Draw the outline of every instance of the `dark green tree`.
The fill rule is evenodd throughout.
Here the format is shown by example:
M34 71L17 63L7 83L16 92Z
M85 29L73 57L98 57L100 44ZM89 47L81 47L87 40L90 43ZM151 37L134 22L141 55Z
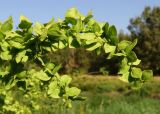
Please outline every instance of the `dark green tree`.
M145 69L147 68L151 68L153 69L155 74L160 74L160 7L156 7L150 8L152 7L146 7L140 16L136 17L137 18L133 18L130 20L130 24L128 27L129 31L130 29L132 39L139 38L138 43L135 49L136 52L138 57L142 60L141 67Z
M131 39L131 38L130 34L123 33L125 32L122 30L120 30L118 35L119 41L127 40L130 41Z

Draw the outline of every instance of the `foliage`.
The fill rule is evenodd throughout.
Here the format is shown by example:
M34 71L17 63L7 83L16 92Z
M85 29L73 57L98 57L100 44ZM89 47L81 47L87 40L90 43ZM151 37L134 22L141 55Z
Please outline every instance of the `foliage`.
M98 55L103 51L108 54L107 59L111 59L112 57L117 56L120 58L120 66L119 74L122 74L121 79L125 81L129 82L135 87L140 87L142 83L146 81L152 77L152 71L148 70L143 71L136 67L140 62L136 55L132 50L136 46L137 40L132 41L134 42L127 41L123 41L119 42L117 36L117 32L115 26L111 26L107 23L99 23L92 18L92 14L90 11L86 17L75 8L71 8L66 12L64 20L58 20L57 22L53 19L47 23L43 24L36 22L34 25L30 20L23 16L20 17L20 23L17 29L13 31L13 22L11 16L4 22L0 24L0 63L1 61L0 78L1 83L0 93L3 98L2 100L3 102L0 108L2 113L8 113L13 112L18 114L25 113L32 113L29 107L13 97L13 91L17 91L23 94L25 100L26 99L30 98L32 99L29 105L35 109L35 110L39 110L40 108L39 104L34 99L41 95L43 89L43 94L50 97L52 99L62 99L66 106L67 107L71 107L71 100L82 100L83 98L78 96L81 90L75 87L70 87L69 85L72 79L68 75L64 75L60 76L58 72L61 66L62 65L56 65L42 56L48 53L56 51L60 49L69 48L75 48L82 47L89 51L95 51ZM36 64L40 67L38 68L28 68L27 64L28 62Z
M134 50L137 54L137 55L142 61L141 67L144 69L148 68L152 68L155 74L160 74L160 54L160 7L156 7L150 8L151 7L146 7L140 16L136 17L137 18L133 18L130 20L130 24L128 27L129 31L130 29L132 39L138 38L138 43Z

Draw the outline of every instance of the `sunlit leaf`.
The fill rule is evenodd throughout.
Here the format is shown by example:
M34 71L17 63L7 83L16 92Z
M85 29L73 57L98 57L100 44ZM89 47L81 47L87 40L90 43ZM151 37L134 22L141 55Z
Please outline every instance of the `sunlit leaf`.
M68 96L75 97L79 95L80 93L80 89L79 89L75 87L70 87L72 88L66 88L66 93Z
M32 75L39 79L43 81L47 81L51 79L50 78L43 70L40 71L35 73Z
M131 72L131 76L134 78L141 78L142 76L142 70L139 68L133 67Z
M53 98L60 98L59 93L60 95L60 88L58 86L56 81L54 81L49 84L48 94Z
M61 75L60 84L62 86L68 86L69 82L70 83L72 79L71 77L67 75L63 75L62 77Z
M0 28L2 32L6 32L12 30L13 26L13 21L11 15L3 24L2 22L1 28Z

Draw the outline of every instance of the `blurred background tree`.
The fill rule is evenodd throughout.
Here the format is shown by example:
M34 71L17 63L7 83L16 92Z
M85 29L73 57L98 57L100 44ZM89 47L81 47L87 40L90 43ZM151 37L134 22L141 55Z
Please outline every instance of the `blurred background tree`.
M137 18L133 18L130 20L130 24L128 27L131 33L131 37L132 39L139 38L137 46L135 47L135 51L137 55L142 61L141 66L143 69L152 68L154 72L154 74L160 74L160 7L156 7L150 8L152 7L146 7L140 16L136 17Z

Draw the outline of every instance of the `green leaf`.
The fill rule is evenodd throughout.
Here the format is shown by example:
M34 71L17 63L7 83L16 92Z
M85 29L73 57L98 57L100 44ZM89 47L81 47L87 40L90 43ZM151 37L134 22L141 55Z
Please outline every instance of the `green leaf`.
M0 42L5 38L4 34L0 31Z
M142 74L142 70L139 68L133 67L131 71L131 76L134 78L140 78L141 80Z
M61 67L61 65L58 65L55 67L54 68L52 71L53 74L56 74L59 70Z
M40 38L40 41L44 41L47 37L47 29L46 28L42 28L41 31L43 33L39 34L42 35L38 38Z
M5 39L9 40L13 40L14 42L23 43L24 42L24 38L20 35L18 33L11 31L9 31L4 34L6 34Z
M119 50L123 50L127 48L126 47L130 45L132 42L124 40L119 43L118 44L118 48Z
M58 86L56 81L52 81L49 85L48 94L53 98L60 98L59 93L60 95L60 88Z
M0 76L4 77L6 75L10 73L10 71L11 67L9 66L4 66L6 67L1 66L0 72Z
M102 45L99 43L95 43L97 44L94 44L87 48L86 50L91 51L95 50L96 49Z
M49 68L47 69L52 70L55 66L56 65L52 63L48 63L46 66L46 68Z
M99 55L100 55L102 51L101 48L102 47L97 47L99 48L95 49L96 54Z
M43 27L45 26L40 23L38 22L37 21L33 29L33 30L36 34L37 35L39 36L40 40L40 41L44 41L47 37L48 30L46 29L48 28Z
M13 21L11 15L1 26L1 30L2 32L6 32L12 30L13 26Z
M64 43L61 41L59 41L59 49L62 49L66 47Z
M49 22L45 24L45 27L48 29L54 25L55 24L54 19L54 18L53 16Z
M93 16L92 12L91 11L89 12L88 13L84 20L83 21L84 23L88 23L89 21Z
M135 47L137 43L137 39L135 39L131 44L126 47L125 52L127 53L131 52L134 47Z
M117 36L117 31L115 26L113 24L110 28L109 26L109 31L108 31L111 37L112 36Z
M69 45L69 48L76 48L80 47L80 45L76 38L69 37L68 41Z
M17 33L13 31L9 31L4 34L6 34L5 39L13 39L15 37L20 37L22 36Z
M2 41L1 45L1 49L4 51L8 51L8 49L10 46L6 41Z
M113 55L117 56L126 56L126 54L122 53L117 53Z
M72 103L70 99L69 99L67 100L66 100L65 104L66 108L72 108Z
M41 57L37 57L37 58L41 63L42 66L46 66L45 65Z
M135 52L131 51L127 54L128 61L131 62L135 62L137 60L137 56L136 56Z
M111 59L114 55L116 48L116 46L113 46L109 44L105 43L104 45L104 49L105 53L109 53L108 57L107 58L107 59Z
M89 31L92 30L93 25L96 21L94 19L90 19L88 23L87 22L87 27L89 27Z
M117 45L119 41L120 40L116 37L118 36L111 36L110 38L110 42L109 40L110 44L115 45Z
M66 93L68 96L75 97L79 95L81 90L75 87L70 87L72 88L66 88Z
M29 29L32 25L32 24L28 18L24 16L20 16L20 24L17 26L21 29Z
M128 72L124 72L126 73L123 73L121 77L119 79L123 81L128 83L129 82L129 78L130 74L129 76L130 73Z
M74 30L78 33L82 31L83 29L83 24L81 20L80 19L78 20L77 21L76 25L73 26L73 30Z
M71 77L67 75L63 75L62 77L61 75L60 84L62 86L68 86L72 79Z
M27 62L28 60L28 56L24 56L21 61L22 62Z
M4 51L6 52L1 52L0 56L2 60L11 60L12 58L12 56L9 51Z
M80 39L88 40L92 40L96 38L95 34L93 33L82 33L84 34L79 34L77 37Z
M54 24L48 28L48 35L55 36L60 36L62 34L58 31L60 31L59 28L60 27L56 24Z
M73 24L74 26L76 24L77 20L77 19L79 16L78 17L79 13L78 10L76 8L72 8L70 9L66 12L65 17L66 21Z
M109 25L110 24L106 23L105 24L102 29L103 29L105 36L108 35Z
M73 98L73 100L83 101L87 99L86 97L76 96L78 97Z
M21 62L24 57L23 63L24 62L25 62L29 59L27 58L29 57L25 56L26 52L26 50L24 50L22 51L17 54L15 59L17 63Z
M27 75L27 71L23 71L19 73L18 73L16 77L19 78L25 78Z
M113 46L107 43L104 44L104 49L105 53L110 53L114 54L116 47L117 46Z
M141 61L141 60L138 59L134 62L129 63L129 65L139 65Z
M120 70L119 70L118 74L123 74L123 75L128 72L129 72L130 66L129 67L127 58L124 58L121 62L120 66Z
M91 39L93 40L88 40L86 41L86 45L89 45L97 42L97 39Z
M138 89L143 86L142 85L142 84L140 80L135 80L137 81L134 81L131 83L132 87L131 85L132 89Z
M24 47L21 43L10 40L9 42L8 40L9 45L15 48L19 49L23 49L25 46Z
M39 79L43 81L47 81L50 80L50 76L49 78L48 75L42 70L38 71L40 72L36 72L32 75Z
M57 51L58 49L59 44L57 43L53 43L51 46L52 51Z
M98 23L96 22L95 22L92 27L94 32L100 32L101 30L101 29Z
M33 26L33 30L37 35L41 35L42 34L42 30L40 29L44 28L44 25L40 24L42 23L36 22L34 28Z
M119 41L119 39L117 37L117 32L115 26L111 26L110 28L108 23L107 23L103 26L102 30L103 28L104 33L103 34L104 36L110 44L115 45L117 45Z
M150 80L153 76L153 71L151 70L144 70L142 73L142 80L146 80L144 81Z
M72 8L68 10L65 15L65 20L69 23L70 23L74 25L76 24L78 19L84 20L82 19L86 18L81 14L79 12L76 8Z
M42 46L42 48L46 51L51 52L52 50L50 46Z

